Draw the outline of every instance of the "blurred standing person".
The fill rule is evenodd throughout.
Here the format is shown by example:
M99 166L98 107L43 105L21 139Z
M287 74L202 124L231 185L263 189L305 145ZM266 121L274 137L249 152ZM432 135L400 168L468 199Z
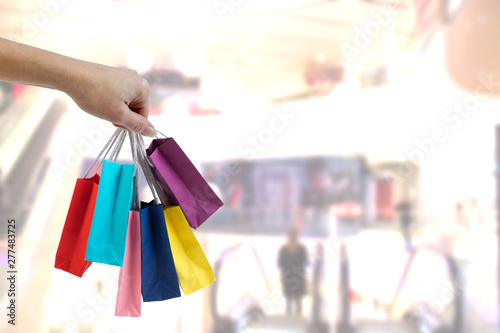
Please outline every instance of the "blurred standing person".
M307 264L308 258L307 250L305 246L299 242L297 230L293 229L289 233L287 242L280 248L278 258L278 264L281 274L281 280L283 292L286 300L286 312L288 316L292 315L292 308L295 304L295 314L299 317L302 313L302 299L305 294L306 288L306 279L305 268Z
M464 228L468 230L470 230L470 225L469 225L467 217L464 210L464 206L462 202L458 201L455 206L455 211L456 223L458 227Z
M484 225L484 220L480 209L478 200L475 198L470 198L468 201L469 205L468 214L468 220L470 228L473 231L477 230L477 229L483 225Z
M405 242L406 248L409 251L413 249L412 239L411 235L412 219L412 209L410 201L406 197L402 197L404 198L396 205L396 209L399 214L399 218L402 234Z
M456 207L455 205L456 221L457 225L465 229L465 231L476 231L480 226L484 224L484 220L480 210L478 202L476 198L473 198L462 201L464 202L457 202Z

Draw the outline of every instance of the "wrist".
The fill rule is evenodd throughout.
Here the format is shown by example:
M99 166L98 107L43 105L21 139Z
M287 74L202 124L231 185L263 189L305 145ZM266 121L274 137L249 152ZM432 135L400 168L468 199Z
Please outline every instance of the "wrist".
M49 75L49 83L53 89L59 90L71 96L75 95L84 88L87 80L86 76L88 64L87 62L68 57L62 56L61 57Z

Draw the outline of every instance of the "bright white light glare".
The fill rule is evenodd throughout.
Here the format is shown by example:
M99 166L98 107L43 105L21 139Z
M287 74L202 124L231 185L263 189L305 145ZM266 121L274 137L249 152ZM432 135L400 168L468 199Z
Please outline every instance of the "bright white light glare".
M412 51L402 51L397 54L393 54L388 57L386 63L388 67L390 79L394 79L399 77L408 73L410 69L417 64L419 57L419 53Z
M203 69L205 49L201 46L188 46L177 53L174 57L174 62L176 67L185 75L189 77L200 77Z
M459 9L462 5L463 4L463 0L448 0L447 6L447 10L449 15L454 15Z
M138 73L143 73L149 70L153 65L154 61L154 57L151 51L145 48L136 46L131 46L133 47L128 48L126 52L126 63L128 68L135 69Z
M188 106L185 99L182 97L178 95L174 95L174 96L167 98L162 104L162 108L163 112L178 116L187 115L188 113Z
M317 62L321 63L325 61L326 58L324 54L323 53L319 53L316 57Z

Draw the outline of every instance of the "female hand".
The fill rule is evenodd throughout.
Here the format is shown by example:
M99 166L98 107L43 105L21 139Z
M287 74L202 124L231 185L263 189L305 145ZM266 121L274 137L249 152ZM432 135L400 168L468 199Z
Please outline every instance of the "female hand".
M73 99L80 108L88 113L100 118L108 120L117 126L128 129L143 135L150 136L155 136L156 132L151 123L147 120L149 108L148 104L150 88L148 82L144 79L138 76L136 71L128 69L115 68L87 62L83 63L76 81L62 89Z

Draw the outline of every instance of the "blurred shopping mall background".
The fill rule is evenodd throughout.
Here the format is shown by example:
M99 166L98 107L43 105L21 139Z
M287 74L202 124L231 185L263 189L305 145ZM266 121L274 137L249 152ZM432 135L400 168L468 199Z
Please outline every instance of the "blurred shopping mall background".
M495 126L500 123L499 66L498 38L500 9L495 0L217 0L213 1L95 0L3 0L0 4L0 36L81 59L137 70L151 85L150 120L161 132L174 137L224 201L226 205L195 233L214 268L218 281L205 290L166 302L143 304L142 318L113 317L119 269L94 263L82 279L53 268L55 253L75 182L111 135L114 127L79 110L67 96L55 91L0 82L0 267L7 272L7 218L18 221L18 325L7 325L4 314L0 322L0 332L172 332L235 333L239 332L436 333L498 333L498 250L495 183L496 165ZM306 290L301 315L287 315L277 254L293 228L309 254L303 281ZM0 275L0 303L4 313L8 302L6 279ZM131 154L124 148L120 159L131 160ZM141 195L149 196L143 181Z

